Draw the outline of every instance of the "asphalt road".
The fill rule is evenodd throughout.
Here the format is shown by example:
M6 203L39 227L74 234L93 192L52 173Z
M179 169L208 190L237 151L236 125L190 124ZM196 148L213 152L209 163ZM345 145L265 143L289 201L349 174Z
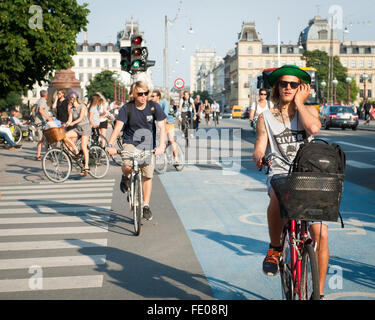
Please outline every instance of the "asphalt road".
M281 299L279 277L268 278L262 274L261 263L268 246L268 239L265 212L268 200L265 190L265 175L257 170L251 160L255 135L245 120L222 119L219 130L202 127L199 137L194 139L186 155L189 162L181 173L170 168L165 174L155 177L151 204L154 215L154 220L144 222L141 237L134 236L131 218L126 201L118 189L119 167L112 166L108 176L101 180L80 177L76 174L61 186L47 182L35 157L35 147L28 143L19 151L0 150L0 190L2 197L0 204L0 299L129 299L138 300L155 299L159 300L178 299L248 299L252 300ZM326 287L326 295L332 299L375 299L375 256L370 254L375 235L374 146L375 132L363 131L345 131L332 129L318 136L341 144L347 156L347 173L341 210L347 227L341 230L338 223L329 223L331 260Z

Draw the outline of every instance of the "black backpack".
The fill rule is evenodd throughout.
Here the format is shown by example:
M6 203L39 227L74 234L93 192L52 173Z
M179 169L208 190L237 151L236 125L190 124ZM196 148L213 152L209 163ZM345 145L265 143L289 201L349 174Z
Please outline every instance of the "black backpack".
M314 139L309 142L305 141L300 147L293 162L291 169L292 172L296 172L300 174L311 173L318 175L328 176L330 175L337 176L339 182L340 196L338 206L341 201L341 198L345 175L346 159L345 153L340 146L334 143L330 144L326 141L321 139ZM338 212L341 222L342 228L344 226L341 214ZM339 206L337 209L332 207L331 210L339 210ZM322 200L322 198L317 201Z
M344 152L340 146L334 143L330 145L327 141L320 139L314 139L310 142L306 142L301 145L293 162L292 171L295 172L312 172L334 174L342 175L342 180L344 178L346 163L346 157Z

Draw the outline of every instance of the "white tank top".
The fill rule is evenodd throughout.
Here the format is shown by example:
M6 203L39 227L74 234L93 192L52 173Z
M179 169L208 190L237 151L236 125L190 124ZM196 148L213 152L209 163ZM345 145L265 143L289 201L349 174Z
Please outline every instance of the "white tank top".
M297 111L291 121L289 122L282 123L275 118L270 110L266 110L262 113L263 115L268 137L268 142L266 154L273 152L292 162L295 157L300 145L307 139L309 142L314 136L309 136L303 126ZM269 177L275 174L281 174L288 173L289 169L289 166L280 160L275 158L276 159L272 159L272 165L269 172Z

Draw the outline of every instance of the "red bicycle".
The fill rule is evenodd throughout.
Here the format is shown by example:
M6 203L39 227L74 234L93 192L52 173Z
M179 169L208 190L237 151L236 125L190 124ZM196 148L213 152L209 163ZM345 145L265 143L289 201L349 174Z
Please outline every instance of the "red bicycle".
M286 220L281 237L282 251L280 258L279 265L283 298L289 300L320 300L319 280L319 273L316 254L317 243L311 237L309 231L309 221L335 221L334 218L325 216L325 206L329 205L329 202L339 203L341 199L340 181L336 175L320 175L309 173L299 173L291 172L288 174L274 175L271 180L271 185L279 201L281 218ZM274 153L269 153L263 160L263 165L270 167L272 158L278 158L290 167L292 163L280 156Z

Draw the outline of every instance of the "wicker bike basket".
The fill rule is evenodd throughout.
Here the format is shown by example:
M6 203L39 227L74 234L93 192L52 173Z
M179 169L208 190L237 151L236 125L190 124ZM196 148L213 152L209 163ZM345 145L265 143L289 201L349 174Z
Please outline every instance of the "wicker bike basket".
M48 143L52 144L62 140L65 138L65 129L62 127L55 127L45 130L43 130L43 133L46 138L48 142Z
M277 175L273 176L270 183L279 201L280 207L280 214L282 218L293 220L322 221L337 221L339 214L339 209L342 195L343 185L343 176L336 174L308 173L305 172L301 173L293 172L288 175Z

